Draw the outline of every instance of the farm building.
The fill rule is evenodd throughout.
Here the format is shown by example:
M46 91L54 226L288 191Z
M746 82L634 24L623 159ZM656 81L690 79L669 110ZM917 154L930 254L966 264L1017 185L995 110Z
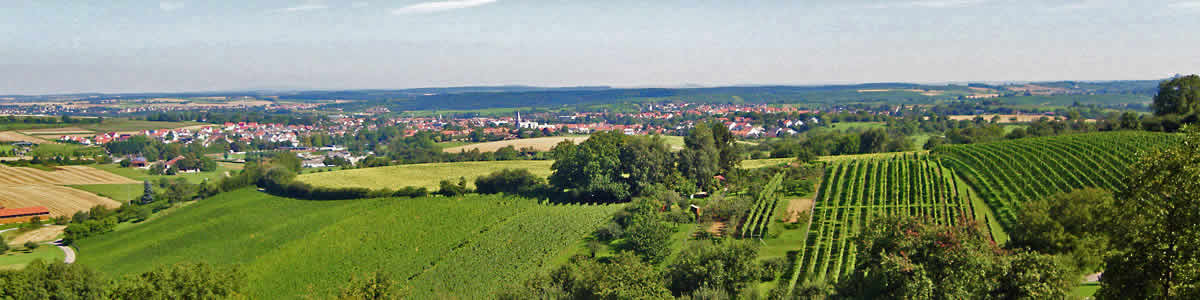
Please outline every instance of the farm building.
M50 217L50 212L46 207L40 206L29 207L8 209L0 209L0 224L16 223L29 221L32 217L39 217L46 219Z

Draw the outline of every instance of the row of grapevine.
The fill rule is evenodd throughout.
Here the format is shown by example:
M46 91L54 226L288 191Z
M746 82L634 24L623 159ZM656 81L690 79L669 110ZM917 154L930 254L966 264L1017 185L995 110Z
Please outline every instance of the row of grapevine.
M945 145L934 150L933 154L946 163L977 191L998 216L1000 223L1009 228L1015 220L1020 203L1048 197L1054 194L1087 187L1103 188L1116 191L1124 187L1123 175L1135 162L1139 152L1171 143L1177 142L1177 134L1127 131L1045 137L966 145Z
M740 235L745 238L754 237L761 237L765 235L771 218L779 202L779 190L782 184L784 177L784 172L780 172L775 174L765 187L757 194L755 205L751 210L746 219L742 224Z
M823 183L818 193L804 247L798 251L791 276L788 283L789 290L798 283L808 281L834 282L850 274L858 263L858 253L853 239L876 220L886 216L919 216L938 224L954 224L975 218L974 206L957 184L956 174L950 171L934 156L908 153L832 162L827 166Z

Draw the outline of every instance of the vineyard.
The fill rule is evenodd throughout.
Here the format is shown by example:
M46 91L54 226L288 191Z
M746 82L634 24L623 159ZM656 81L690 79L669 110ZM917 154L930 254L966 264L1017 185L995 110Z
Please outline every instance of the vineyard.
M1022 202L1044 198L1054 194L1084 187L1093 187L1118 190L1124 187L1123 176L1136 161L1138 152L1175 142L1177 137L1171 134L1143 132L1109 132L1100 133L1034 138L1002 142L964 145L948 145L937 148L933 153L962 176L995 211L1001 224L1007 227L1015 221L1016 210Z
M179 209L166 218L157 219L77 242L79 262L112 275L136 274L160 265L186 261L241 265L247 276L246 297L255 299L334 298L350 278L383 270L395 278L410 297L418 299L440 299L454 295L466 299L496 299L496 292L524 281L527 276L545 271L552 262L590 232L608 220L621 206L541 205L532 200L494 196L362 199L353 201L307 201L276 197L248 189L224 193Z
M984 219L986 207L978 207L973 203L970 189L960 183L955 174L932 155L905 153L896 155L833 162L826 165L825 179L818 193L805 245L797 254L788 283L789 290L798 283L808 281L822 281L833 282L853 271L857 253L852 239L874 220L886 216L920 216L938 224L956 224L965 220Z
M740 233L741 237L745 238L756 237L763 237L765 234L773 213L780 202L780 195L779 190L785 175L782 171L773 176L766 186L760 191L755 200L755 205L751 210L742 226Z

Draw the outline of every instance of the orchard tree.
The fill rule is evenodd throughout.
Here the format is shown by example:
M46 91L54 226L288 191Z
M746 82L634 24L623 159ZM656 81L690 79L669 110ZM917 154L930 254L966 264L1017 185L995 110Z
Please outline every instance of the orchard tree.
M689 135L684 138L685 148L678 153L678 169L686 177L690 179L699 187L706 190L717 186L714 176L721 172L721 165L719 161L721 156L721 150L717 147L717 143L712 134L713 130L704 124L697 124L691 131Z
M1097 297L1107 299L1200 299L1200 128L1189 128L1181 144L1169 148L1153 150L1131 169L1126 189L1117 194L1114 213L1115 226L1111 226L1113 243L1118 253L1108 260Z

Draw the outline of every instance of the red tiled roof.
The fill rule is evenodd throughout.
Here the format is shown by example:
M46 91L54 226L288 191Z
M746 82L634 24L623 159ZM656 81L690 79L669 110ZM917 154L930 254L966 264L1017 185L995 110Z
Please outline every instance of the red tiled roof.
M41 206L34 206L32 207L17 208L5 209L0 209L0 218L23 215L36 214L49 214L48 208Z

